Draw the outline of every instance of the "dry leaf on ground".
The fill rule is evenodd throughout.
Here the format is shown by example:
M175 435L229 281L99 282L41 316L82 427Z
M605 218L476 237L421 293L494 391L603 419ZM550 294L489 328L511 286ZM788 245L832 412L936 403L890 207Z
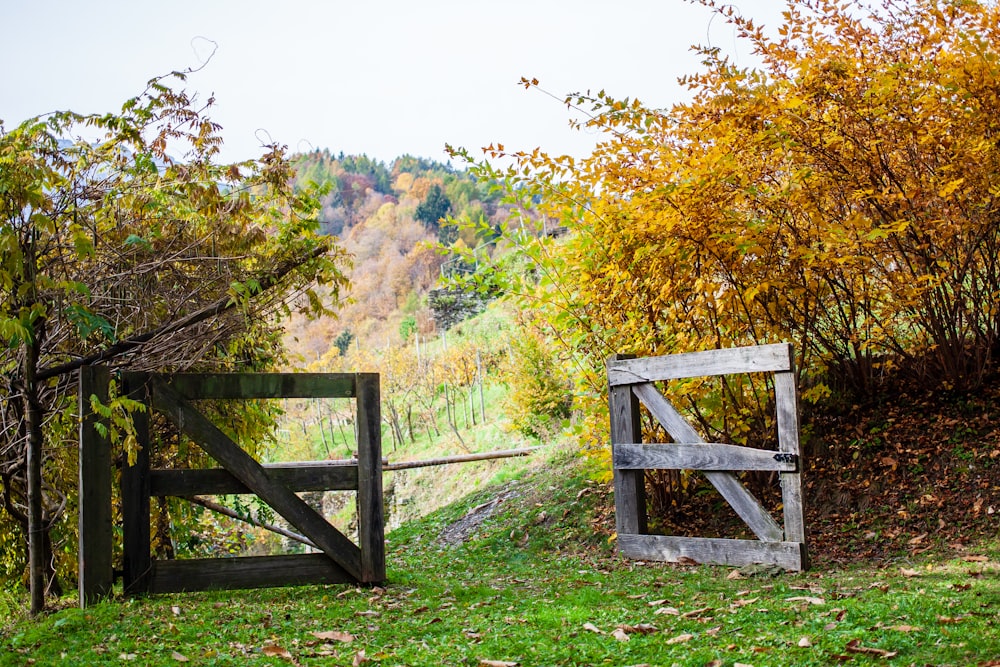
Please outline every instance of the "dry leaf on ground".
M682 634L669 639L665 642L668 644L675 644L687 642L693 639L694 635L690 634Z
M171 657L178 662L188 662L189 658L182 654L176 651L172 651Z
M889 629L900 632L907 633L913 632L917 632L921 631L921 627L906 625L897 625L889 628Z
M267 656L284 658L289 659L293 657L287 649L277 645L265 645L261 650L263 654Z
M822 598L807 596L796 596L794 597L787 598L787 601L803 601L813 605L824 605L826 601Z
M354 638L350 633L338 631L323 631L321 632L311 632L311 634L318 639L326 641L337 641L347 643L353 642Z
M845 648L848 652L855 653L882 656L880 657L889 658L895 657L898 653L897 651L890 651L861 645L860 640L855 639L849 642Z

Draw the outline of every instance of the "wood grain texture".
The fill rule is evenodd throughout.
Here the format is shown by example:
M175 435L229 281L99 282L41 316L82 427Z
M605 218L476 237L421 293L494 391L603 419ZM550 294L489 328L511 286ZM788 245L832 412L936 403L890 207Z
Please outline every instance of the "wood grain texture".
M360 550L290 489L272 480L265 469L219 429L196 410L179 394L163 381L152 377L152 405L167 416L182 431L300 532L311 540L326 554L359 581L363 581Z
M764 542L760 541L645 535L618 535L618 548L622 554L633 559L670 562L693 561L697 563L740 567L757 563L774 564L791 571L800 571L804 569L803 545L797 542Z
M251 494L251 490L229 471L219 468L207 469L156 469L150 471L150 495L155 496L173 496ZM347 465L332 463L321 465L294 464L266 464L262 466L274 481L296 492L357 489L357 464Z
M800 456L799 428L799 413L794 372L776 373L774 377L777 415L778 444L780 451ZM801 482L801 471L805 469L801 461L798 470L795 474L781 474L779 480L782 491L785 540L806 543L804 515L804 501Z
M343 373L334 374L318 373L222 373L218 374L185 373L165 376L170 386L187 400L204 399L301 398L351 398L355 396L355 374Z
M789 371L792 367L792 348L789 343L776 344L750 347L732 348L635 359L616 359L608 362L608 378L610 386L651 382L684 378L743 373Z
M706 443L702 444L684 444L676 443L654 444L628 444L620 443L614 447L613 462L614 468L627 469L682 469L702 471L731 471L748 470L771 471L796 471L796 461L775 460L778 452L725 444Z
M355 583L357 580L323 553L294 555L178 560L158 560L154 562L149 588L150 593L171 593L208 590L222 590L317 584Z
M113 582L112 548L113 544L111 442L97 431L97 423L108 423L91 410L91 397L95 396L102 404L107 404L110 374L106 367L84 366L79 370L78 405L80 418L79 435L78 524L79 534L78 559L78 586L80 607L84 608L111 594Z
M753 495L748 492L734 475L728 472L704 471L705 476L732 507L759 539L769 542L781 542L784 536L783 530ZM703 443L704 439L698 433L676 410L652 384L640 384L632 386L632 390L651 413L666 429L674 440L686 443Z
M122 468L121 480L123 547L123 592L128 595L147 593L152 564L150 549L150 511L149 474L151 441L149 430L149 413L136 411L132 414L137 440L137 450L133 461L124 460ZM131 399L149 404L147 388L148 373L122 373L122 392Z
M380 391L378 374L358 374L356 382L357 392L358 455L357 482L358 537L361 554L361 581L365 583L381 583L386 579L382 476Z
M644 474L643 470L613 469L616 512L616 529L618 534L638 534L645 533L647 529L647 519ZM619 443L634 443L641 440L641 428L638 398L626 387L609 387L609 408L612 450L613 457ZM621 359L627 355L616 355L609 360L609 364Z

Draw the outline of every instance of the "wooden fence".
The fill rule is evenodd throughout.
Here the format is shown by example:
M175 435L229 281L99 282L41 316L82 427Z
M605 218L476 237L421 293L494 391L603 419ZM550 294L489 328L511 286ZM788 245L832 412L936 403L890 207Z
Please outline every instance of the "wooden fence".
M123 590L129 594L330 583L377 583L385 580L379 378L377 374L174 374L122 373L120 378L122 394L146 404L147 412L132 413L140 443L135 461L122 463L121 481ZM190 497L199 494L255 494L319 549L319 553L290 555L208 559L156 560L150 556L150 498L158 496ZM357 414L357 460L350 462L314 462L262 466L193 407L192 399L325 398L355 398ZM83 606L110 593L113 581L112 538L111 448L97 426L99 418L91 408L91 395L106 403L110 376L106 368L84 367L80 375L80 520L79 575L80 599ZM159 411L222 466L213 470L150 469L149 410ZM296 495L297 491L352 490L357 492L358 542L357 546Z
M803 514L797 397L791 344L777 344L645 358L612 357L607 366L616 509L617 543L620 554L637 559L671 561L692 560L697 562L740 566L756 563L775 564L790 570L804 570L808 565ZM773 373L777 424L777 450L760 450L726 444L706 443L692 426L652 383L676 379L742 373ZM757 541L652 535L647 534L644 482L645 469L678 469L702 471L757 537ZM779 525L734 474L741 470L778 471L782 497L783 525ZM640 404L662 425L675 442L648 444L641 443Z

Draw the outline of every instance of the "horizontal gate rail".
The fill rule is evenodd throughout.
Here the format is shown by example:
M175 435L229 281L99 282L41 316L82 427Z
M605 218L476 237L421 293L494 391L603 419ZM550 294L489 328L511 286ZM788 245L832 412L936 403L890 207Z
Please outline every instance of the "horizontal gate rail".
M221 468L207 469L166 469L150 470L150 495L155 496L185 496L201 494L218 495L251 494L251 490L228 470ZM271 479L295 492L335 490L356 490L358 481L357 463L349 464L318 462L283 464L263 464L263 468Z

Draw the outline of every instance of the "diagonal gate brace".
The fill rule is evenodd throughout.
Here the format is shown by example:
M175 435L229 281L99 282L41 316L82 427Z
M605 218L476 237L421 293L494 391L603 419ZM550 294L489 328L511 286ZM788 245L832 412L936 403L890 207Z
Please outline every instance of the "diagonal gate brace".
M251 457L237 444L188 403L177 391L161 380L152 379L152 406L167 416L182 432L193 440L235 477L313 542L331 559L359 581L363 581L360 549L292 491L285 486L272 480L265 468Z

